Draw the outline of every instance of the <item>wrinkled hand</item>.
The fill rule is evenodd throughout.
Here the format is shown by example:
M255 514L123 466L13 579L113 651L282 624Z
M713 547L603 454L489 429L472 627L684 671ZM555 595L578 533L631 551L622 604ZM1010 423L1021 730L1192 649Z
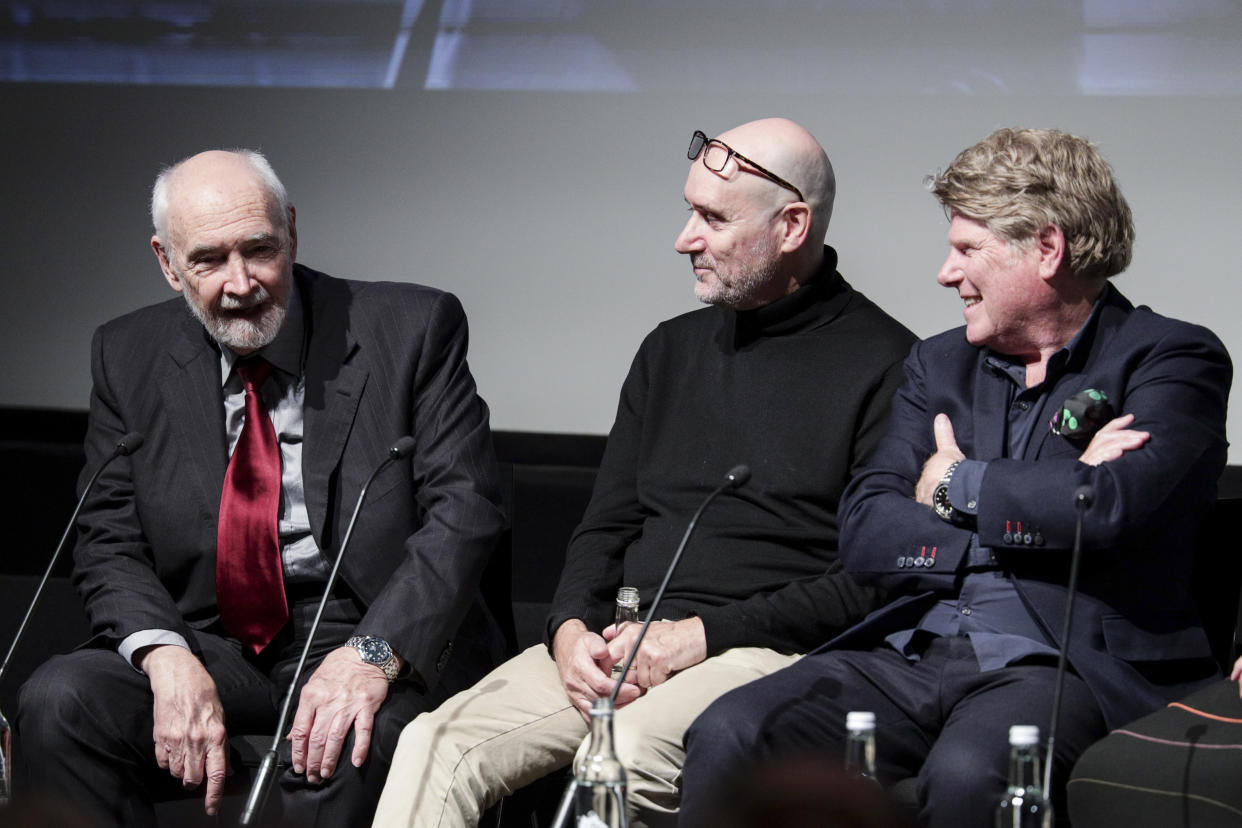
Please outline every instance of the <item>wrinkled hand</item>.
M227 734L224 721L224 714L213 679L193 653L180 645L154 646L141 655L139 665L149 678L154 698L154 726L153 733L156 761L187 788L195 788L205 780L204 808L208 816L217 814L228 769Z
M561 624L553 639L553 653L564 689L570 701L584 718L589 718L589 712L594 699L610 696L614 685L610 670L616 661L603 637L588 630L580 619L571 619ZM641 696L641 689L632 682L624 682L616 700L617 709Z
M292 762L295 772L305 772L308 782L317 783L331 776L336 769L345 740L352 725L355 733L351 762L360 768L367 758L376 712L387 697L389 683L383 671L377 666L363 662L357 650L343 646L328 654L300 692L297 711L288 738L292 745Z
M932 495L948 467L953 463L966 459L964 455L957 446L953 428L947 415L939 412L934 419L933 428L937 449L925 463L915 489L915 501L932 507Z
M665 682L675 673L701 662L707 657L705 632L701 618L692 617L675 622L655 621L650 625L631 667L629 679L645 690ZM621 662L627 656L641 628L641 624L626 624L618 635L612 626L604 630L604 637L609 640L609 649L615 659Z
M1079 461L1096 467L1101 463L1118 459L1125 453L1142 447L1150 438L1150 433L1126 428L1134 421L1134 415L1126 414L1112 420L1095 433L1083 454L1079 457Z

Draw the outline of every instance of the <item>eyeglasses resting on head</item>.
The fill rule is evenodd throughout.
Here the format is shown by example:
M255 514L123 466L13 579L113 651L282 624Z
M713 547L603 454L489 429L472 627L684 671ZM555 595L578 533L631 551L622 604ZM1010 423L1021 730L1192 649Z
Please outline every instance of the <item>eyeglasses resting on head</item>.
M705 168L715 172L721 172L731 158L736 158L743 162L755 172L795 194L799 201L806 201L801 191L791 183L717 139L710 139L699 129L693 133L687 153L688 160L695 161L701 154Z

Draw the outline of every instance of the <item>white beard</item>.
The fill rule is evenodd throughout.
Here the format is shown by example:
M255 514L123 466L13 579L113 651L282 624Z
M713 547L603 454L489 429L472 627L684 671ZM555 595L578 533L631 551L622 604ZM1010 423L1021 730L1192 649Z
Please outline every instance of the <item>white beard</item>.
M268 306L257 320L225 317L214 312L209 313L193 302L188 291L183 291L187 305L194 316L217 342L237 352L248 353L261 349L272 342L284 324L288 309L287 304L272 303L270 294L261 286L245 300L239 300L235 297L221 296L221 311L243 310L268 302Z

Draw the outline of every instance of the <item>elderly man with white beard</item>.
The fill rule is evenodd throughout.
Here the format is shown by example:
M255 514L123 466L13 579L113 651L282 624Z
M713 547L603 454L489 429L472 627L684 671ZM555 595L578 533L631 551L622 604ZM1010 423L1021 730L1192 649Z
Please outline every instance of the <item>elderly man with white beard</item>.
M144 449L109 466L81 513L73 574L94 631L88 646L46 662L23 688L18 725L26 787L74 802L100 824L153 825L153 798L201 795L206 817L218 813L230 764L229 734L271 733L362 485L400 437L412 434L414 449L373 480L302 677L280 777L267 816L300 826L365 824L370 818L400 729L410 718L479 678L503 652L500 636L478 599L477 582L504 524L487 412L468 370L466 316L453 295L415 285L341 280L294 263L297 247L295 211L271 166L258 152L201 152L161 172L152 191L153 248L167 283L182 296L102 325L94 337L86 473L93 471L125 432L143 433ZM237 772L230 784L244 792L247 775Z

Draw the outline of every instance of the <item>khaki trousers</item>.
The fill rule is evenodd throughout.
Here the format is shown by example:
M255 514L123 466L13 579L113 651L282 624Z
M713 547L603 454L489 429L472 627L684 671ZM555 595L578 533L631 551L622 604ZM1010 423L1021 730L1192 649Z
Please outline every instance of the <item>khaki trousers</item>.
M435 710L418 716L402 732L373 824L378 828L459 828L476 825L482 812L508 794L572 762L576 751L584 748L589 726L567 699L554 661L543 645L535 645L497 668L473 687L452 697ZM761 648L734 648L681 672L617 712L614 731L618 754L628 772L631 825L672 824L678 806L684 730L714 700L727 691L792 664L800 657Z

